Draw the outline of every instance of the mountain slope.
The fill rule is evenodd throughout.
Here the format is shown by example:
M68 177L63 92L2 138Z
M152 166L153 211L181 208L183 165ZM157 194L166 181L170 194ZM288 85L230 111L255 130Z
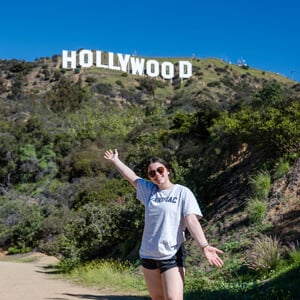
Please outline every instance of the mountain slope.
M64 196L62 190L69 195L68 205L70 209L81 210L85 200L97 205L112 200L118 203L125 197L122 193L131 194L120 185L121 192L103 192L105 180L119 177L99 159L105 147L120 147L128 161L137 172L142 172L143 157L151 154L166 155L175 165L175 179L190 186L199 198L205 214L205 225L212 239L221 244L228 243L246 233L249 238L257 228L249 222L246 208L250 195L250 178L259 171L265 160L271 161L273 157L266 149L259 149L253 144L235 140L229 141L224 149L212 139L210 128L223 112L234 113L251 104L257 93L269 83L276 83L280 86L285 97L300 102L300 84L276 74L243 66L232 65L217 59L192 59L193 71L192 77L186 80L175 78L171 81L160 78L150 78L97 67L66 70L61 68L61 57L56 55L51 58L43 58L31 63L17 60L0 61L0 110L2 118L1 144L2 148L1 173L3 202L20 194L24 193L26 199L33 197L33 202L57 204L57 200ZM285 243L299 240L299 208L298 163L295 164L288 175L272 182L272 186L268 199L268 210L264 222L273 228L267 233L279 235ZM56 235L54 228L50 235ZM12 243L13 239L3 240ZM43 236L44 241L50 238Z

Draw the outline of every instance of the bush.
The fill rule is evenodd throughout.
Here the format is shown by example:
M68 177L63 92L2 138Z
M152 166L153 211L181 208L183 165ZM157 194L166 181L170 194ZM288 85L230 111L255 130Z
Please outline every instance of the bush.
M16 247L9 247L8 250L8 255L21 254L27 253L33 250L29 247L18 248Z
M99 83L95 85L92 89L94 92L105 95L112 96L113 96L113 88L111 84L109 83Z
M6 244L17 249L23 249L29 247L33 247L37 246L41 226L43 218L41 209L37 204L28 202L26 204L25 200L11 200L2 205L0 209L0 244Z
M155 94L155 90L157 87L157 80L151 78L145 77L138 80L139 84L138 90L139 89L145 91L146 91L150 94L153 95Z
M141 273L136 271L134 265L127 261L123 261L119 260L115 261L111 260L95 260L95 261L79 266L71 271L67 276L72 279L79 284L83 284L91 286L98 286L98 287L111 289L115 291L119 291L123 293L133 292L136 293L137 291L142 292L146 292L146 288L143 277ZM137 297L137 299L141 299L141 297Z
M116 80L116 82L115 83L121 87L125 88L124 87L124 85L122 81L120 80Z
M247 261L247 266L251 269L260 274L266 274L275 269L279 264L282 251L280 241L275 237L261 235L254 239L253 247L250 249L249 254Z
M53 87L52 89L46 92L45 96L45 100L46 104L52 111L56 113L63 112L74 112L80 108L81 104L86 103L89 97L89 93L87 89L81 86L81 82L80 81L73 83L69 80L64 77L62 77Z
M256 198L251 198L247 204L246 211L248 212L248 216L251 223L256 223L261 224L263 221L265 217L267 209L267 207L266 203Z
M88 75L85 81L90 84L94 83L95 81L96 83L96 78L89 76Z
M221 144L232 143L233 140L254 145L255 147L263 149L268 152L268 157L280 157L284 156L292 158L298 155L299 151L300 131L300 125L299 121L300 113L300 106L299 102L287 98L283 95L280 87L274 86L266 86L256 94L250 106L246 105L242 106L240 110L233 112L226 111L220 115L220 117L215 120L214 124L210 129L213 138Z
M295 250L290 253L289 252L289 256L291 263L297 266L300 266L300 250L298 249L299 250Z
M219 81L215 81L207 83L207 86L210 87L220 87L221 86L221 82Z
M269 173L265 171L261 171L253 177L251 178L250 183L252 188L252 192L254 196L261 200L265 199L268 195L270 190L271 184L271 178Z
M275 168L274 175L274 179L278 179L283 177L290 169L290 165L289 162L285 161L281 159L276 165Z

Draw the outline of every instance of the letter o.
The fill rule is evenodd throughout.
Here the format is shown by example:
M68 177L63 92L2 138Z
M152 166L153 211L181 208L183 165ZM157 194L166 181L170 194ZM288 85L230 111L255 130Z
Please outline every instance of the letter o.
M85 67L91 67L93 64L93 52L90 50L81 50L79 54L79 62L80 66Z
M170 62L163 62L161 66L161 74L164 79L172 79L174 76L174 65Z
M153 77L158 77L159 75L159 65L158 61L154 60L148 60L146 64L146 72L148 76Z

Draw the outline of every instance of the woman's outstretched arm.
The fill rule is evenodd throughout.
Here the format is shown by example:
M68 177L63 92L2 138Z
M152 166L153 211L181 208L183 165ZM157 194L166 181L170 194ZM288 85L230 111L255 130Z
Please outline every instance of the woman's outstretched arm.
M118 156L118 152L116 148L113 152L113 150L109 149L110 150L106 150L104 154L104 158L112 163L123 177L130 182L131 185L136 188L137 182L137 181L140 177L136 175L136 173L121 161Z
M209 263L210 265L219 267L223 266L224 263L218 254L222 254L224 252L223 251L219 249L209 245L207 241L201 225L196 215L192 214L187 216L186 217L185 219L187 227L192 236L200 247L202 248L205 257Z

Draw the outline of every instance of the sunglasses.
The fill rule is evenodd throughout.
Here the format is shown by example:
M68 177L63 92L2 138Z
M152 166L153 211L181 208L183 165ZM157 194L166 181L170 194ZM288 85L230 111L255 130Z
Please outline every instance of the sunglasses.
M157 173L161 175L164 173L165 169L165 168L161 166L159 167L155 170L151 170L148 172L148 176L153 178L154 177L156 176L156 172Z

